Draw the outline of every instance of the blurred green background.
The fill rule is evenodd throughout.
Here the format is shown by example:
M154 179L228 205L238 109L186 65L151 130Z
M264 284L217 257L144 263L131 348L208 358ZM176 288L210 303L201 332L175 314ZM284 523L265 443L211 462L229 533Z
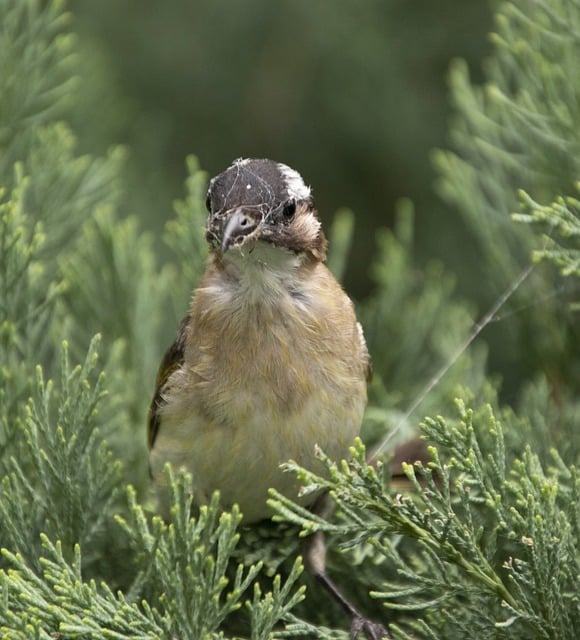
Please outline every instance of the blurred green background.
M459 291L471 291L478 273L462 267L467 253L476 246L461 218L438 199L433 190L434 173L430 161L430 150L447 144L447 126L451 111L445 78L452 58L465 58L477 83L493 20L489 3L457 0L369 1L300 0L228 2L224 0L174 0L162 3L157 0L72 0L69 4L84 53L87 83L80 88L77 129L85 151L100 152L115 143L126 142L131 150L132 200L126 206L141 217L144 227L160 232L166 220L173 216L171 201L183 194L186 155L194 153L211 176L221 171L239 156L271 157L295 167L313 188L320 213L327 227L335 209L346 205L356 213L354 246L344 285L359 300L370 290L369 259L375 251L375 229L392 225L397 199L410 196L416 206L415 257L419 263L441 256L452 271L460 271Z

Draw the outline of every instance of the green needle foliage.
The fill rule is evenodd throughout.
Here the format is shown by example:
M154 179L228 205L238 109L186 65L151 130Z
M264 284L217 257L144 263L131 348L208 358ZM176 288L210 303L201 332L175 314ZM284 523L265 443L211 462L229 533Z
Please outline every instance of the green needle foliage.
M46 535L41 535L42 544L41 571L33 571L22 556L5 550L4 555L12 568L0 574L0 583L3 595L3 607L0 613L0 630L5 638L51 637L58 632L61 637L78 638L93 637L123 639L176 637L210 639L226 637L217 629L226 616L240 607L242 597L260 570L259 564L246 569L240 564L231 583L225 576L228 561L239 537L236 531L241 516L237 513L219 513L218 496L206 507L202 508L196 521L190 517L191 497L187 492L187 478L169 478L174 500L171 523L166 524L156 517L149 523L132 490L128 490L131 523L120 519L121 526L130 538L140 570L133 588L127 595L112 592L106 585L83 579L80 545L75 545L73 557L67 558L59 541L54 545ZM253 599L246 602L254 622L252 636L257 640L269 638L273 628L302 597L302 589L295 590L294 585L302 570L298 561L283 587L279 575L274 581L273 592L262 595L256 585ZM135 601L136 593L147 593L148 599L139 603Z
M114 147L105 153L80 153L78 139L92 139L77 128L95 118L95 107L76 93L93 81L81 71L91 67L90 47L79 46L63 1L0 0L0 579L0 637L11 639L310 638L347 640L350 623L303 570L299 547L306 535L323 531L329 544L328 572L357 608L388 627L394 639L575 639L580 625L580 438L580 345L575 307L580 266L580 204L574 195L579 178L580 4L577 0L512 1L498 4L492 55L486 63L484 86L474 86L463 63L453 63L450 80L456 115L450 127L452 149L435 153L439 192L469 223L477 254L458 246L464 260L481 266L476 294L463 301L455 289L462 278L435 261L419 267L414 255L414 205L401 201L394 230L380 230L371 264L372 292L358 307L375 365L363 435L368 447L385 453L374 466L366 463L366 448L357 441L350 462L330 460L321 452L318 473L287 463L286 472L299 474L305 491L328 490L336 503L335 513L324 519L281 495L271 496L275 519L247 528L238 509L223 513L217 495L191 518L190 480L178 470L167 469L173 504L168 523L157 517L149 491L145 423L157 365L202 273L207 250L204 238L206 175L191 156L185 190L162 234L147 231L126 204L140 202L125 148ZM330 265L337 277L344 275L354 227L354 215L343 209L330 227ZM404 479L391 479L390 458L394 445L419 434L428 454L402 463ZM479 325L474 321L500 300L499 311ZM107 77L104 72L92 88L94 96Z
M366 464L364 447L359 441L352 451L352 462L340 465L319 454L328 470L328 477L319 476L290 464L286 467L308 486L329 491L338 506L339 516L332 523L316 517L277 493L271 503L280 518L302 526L302 536L324 530L347 556L366 544L375 564L385 568L382 579L368 585L373 597L383 602L388 611L400 613L400 620L420 637L441 638L474 636L484 638L574 638L580 618L580 602L576 586L580 562L578 551L580 527L580 480L575 468L554 468L547 473L529 447L518 459L506 453L502 423L488 406L476 415L458 402L456 420L427 419L421 428L430 445L430 462L404 465L411 486L404 494L389 491L389 475ZM409 637L399 624L391 626L396 639ZM383 579L390 566L396 577L390 580Z
M580 201L572 197L559 197L553 202L546 205L542 205L536 202L525 192L521 192L521 206L525 213L514 214L513 219L534 225L544 232L544 243L542 248L535 251L533 256L536 261L546 260L556 264L564 276L580 276L580 244L579 240L580 232Z
M42 368L37 369L37 387L35 396L27 405L24 421L18 422L15 440L19 443L13 455L3 461L5 474L2 485L0 533L8 548L28 551L27 556L35 558L38 554L41 532L60 539L65 553L71 553L75 543L86 544L89 549L101 531L103 519L115 496L116 488L120 478L120 462L114 459L102 441L96 423L96 408L103 395L101 375L92 385L90 379L96 365L96 340L91 344L85 364L71 369L66 344L63 348L60 383L56 400L52 381L44 382Z

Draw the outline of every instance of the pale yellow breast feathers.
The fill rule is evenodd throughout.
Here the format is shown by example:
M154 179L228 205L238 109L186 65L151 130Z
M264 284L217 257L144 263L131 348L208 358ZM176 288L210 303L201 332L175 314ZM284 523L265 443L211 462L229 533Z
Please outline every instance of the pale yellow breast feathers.
M369 359L351 302L322 263L303 263L298 256L269 246L256 248L250 259L244 255L242 265L231 262L223 268L211 265L193 299L184 366L173 375L161 417L163 423L151 458L153 475L159 475L162 460L186 467L194 477L194 499L202 503L215 489L219 489L225 507L237 502L249 522L270 515L265 504L268 487L274 487L295 499L298 489L294 476L280 472L279 464L291 458L314 470L323 471L313 452L316 444L337 460L344 456L359 430L366 401L366 371Z

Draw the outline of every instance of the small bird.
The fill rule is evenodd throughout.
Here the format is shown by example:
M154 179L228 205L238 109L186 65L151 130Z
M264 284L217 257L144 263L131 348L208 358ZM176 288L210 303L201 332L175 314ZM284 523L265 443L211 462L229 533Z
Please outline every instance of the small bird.
M299 496L299 485L294 475L282 472L281 464L291 459L313 471L325 472L315 453L318 446L333 459L342 459L359 432L366 403L371 364L361 326L356 319L353 304L325 264L327 244L311 193L299 173L286 165L266 159L240 159L210 181L206 202L209 214L205 231L210 250L206 269L175 340L163 358L149 415L150 472L157 490L161 515L169 518L169 497L163 467L168 462L191 473L194 505L201 506L219 489L222 508L239 505L246 525L272 516L267 502L270 487L310 507L317 496ZM325 543L319 533L308 540L304 553L307 567L351 618L351 638L357 638L362 630L372 640L390 636L382 625L366 619L340 592L325 572ZM324 508L323 495L315 508Z
M291 459L314 472L323 470L315 454L316 445L333 459L342 459L359 431L366 403L370 361L360 324L356 320L353 304L324 263L327 244L311 193L299 173L284 164L266 159L239 159L210 182L206 203L209 212L206 233L210 251L206 269L173 345L167 350L160 367L149 417L150 470L158 495L161 514L168 516L168 497L163 468L168 461L176 468L185 468L193 478L193 500L198 506L207 502L214 491L219 490L224 509L238 503L247 524L272 516L266 502L271 487L296 500L300 489L294 476L281 470L280 465Z

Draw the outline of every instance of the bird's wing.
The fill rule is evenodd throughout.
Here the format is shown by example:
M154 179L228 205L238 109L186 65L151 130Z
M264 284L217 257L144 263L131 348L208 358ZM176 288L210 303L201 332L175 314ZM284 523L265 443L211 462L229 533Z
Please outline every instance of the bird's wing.
M159 409L164 403L163 396L167 382L173 372L183 364L187 329L190 319L189 313L184 318L180 324L178 329L176 338L172 345L166 351L159 367L156 378L156 390L149 409L148 420L148 444L150 450L153 446L160 426L160 420Z

